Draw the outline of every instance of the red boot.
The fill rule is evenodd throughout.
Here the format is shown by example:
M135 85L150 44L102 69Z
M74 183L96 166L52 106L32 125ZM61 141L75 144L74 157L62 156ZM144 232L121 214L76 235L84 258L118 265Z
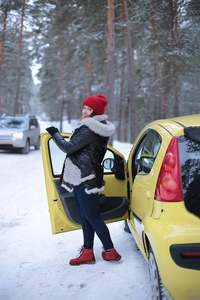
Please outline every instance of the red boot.
M95 259L93 251L93 249L86 249L82 246L80 251L80 255L76 258L75 259L71 259L69 263L70 265L74 265L89 264L93 264L95 263Z
M118 253L114 247L113 246L112 250L111 250L107 252L108 251L103 251L102 254L103 259L107 261L118 261L122 258L121 257Z

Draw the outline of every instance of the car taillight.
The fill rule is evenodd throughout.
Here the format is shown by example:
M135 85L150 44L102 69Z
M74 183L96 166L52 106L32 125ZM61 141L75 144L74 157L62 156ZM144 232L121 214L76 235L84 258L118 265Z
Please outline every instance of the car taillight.
M178 138L174 137L171 141L169 145L163 161L158 179L156 188L155 193L155 199L160 201L171 202L183 201L182 182L181 177L180 162L179 155Z

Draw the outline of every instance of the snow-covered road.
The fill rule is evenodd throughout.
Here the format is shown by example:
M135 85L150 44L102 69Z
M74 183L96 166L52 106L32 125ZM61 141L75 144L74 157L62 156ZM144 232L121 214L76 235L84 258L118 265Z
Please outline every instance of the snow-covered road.
M109 225L112 238L117 249L122 256L122 260L117 263L106 262L101 259L101 252L102 248L99 240L95 238L95 247L96 265L69 266L69 260L77 255L77 251L82 243L82 234L81 230L56 235L52 235L44 179L41 151L31 150L29 154L25 155L0 151L0 300L62 300L66 299L83 300L124 300L140 300L151 299L151 290L148 269L148 265L136 247L132 236L123 230L124 224L120 222Z

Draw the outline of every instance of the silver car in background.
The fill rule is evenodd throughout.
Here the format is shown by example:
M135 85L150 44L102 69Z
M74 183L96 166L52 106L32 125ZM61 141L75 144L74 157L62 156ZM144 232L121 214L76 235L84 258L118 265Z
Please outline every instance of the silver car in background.
M35 115L27 114L28 115L8 114L4 114L0 119L0 150L20 150L24 155L29 153L30 146L34 146L36 150L40 149L40 127L37 119Z

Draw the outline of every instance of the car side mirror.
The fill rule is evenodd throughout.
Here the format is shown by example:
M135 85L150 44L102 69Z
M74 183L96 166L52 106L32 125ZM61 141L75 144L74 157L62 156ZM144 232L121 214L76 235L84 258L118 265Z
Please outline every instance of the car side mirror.
M114 159L112 158L107 158L103 160L103 167L107 170L113 171L114 165Z
M123 160L121 160L117 161L117 163L115 166L115 160L112 158L105 158L107 159L103 160L103 166L105 169L110 171L114 173L116 178L120 180L124 180L125 178L124 164Z

